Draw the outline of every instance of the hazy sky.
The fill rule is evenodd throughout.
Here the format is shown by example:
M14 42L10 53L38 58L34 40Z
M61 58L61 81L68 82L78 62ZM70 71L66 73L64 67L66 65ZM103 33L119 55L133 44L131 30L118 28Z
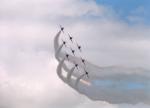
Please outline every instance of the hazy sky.
M79 94L60 80L56 73L57 62L54 57L53 42L53 38L59 29L58 25L61 24L65 26L65 30L71 33L83 46L84 54L88 60L100 66L117 65L124 65L140 67L149 69L150 59L150 26L149 17L150 19L149 8L150 2L147 0L142 0L143 2L139 0L127 0L127 2L123 2L122 0L114 0L114 2L106 0L10 0L0 0L0 107L3 108L71 108L92 108L90 107L99 108L99 107L106 108L148 108L150 106L142 103L134 105L123 104L119 105L114 105L104 102L99 101L95 102L90 100L84 96Z

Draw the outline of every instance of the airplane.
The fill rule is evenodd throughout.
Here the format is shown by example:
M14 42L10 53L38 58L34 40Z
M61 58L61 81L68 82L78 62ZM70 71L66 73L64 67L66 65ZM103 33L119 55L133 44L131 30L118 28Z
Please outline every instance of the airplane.
M69 61L69 54L66 53L66 57Z
M81 58L82 63L85 65L85 59Z
M71 47L71 51L74 56L75 56L75 49L74 51Z
M84 68L85 74L89 79L89 74Z
M72 35L71 37L69 33L68 35L70 40L73 44L73 38Z
M81 46L77 44L78 50L81 52L82 51Z
M77 63L73 63L75 64L75 68L79 69L78 68L78 64Z
M63 44L63 46L64 44L66 48L66 41L62 40Z
M63 33L64 33L64 26L63 28L60 24L60 28Z

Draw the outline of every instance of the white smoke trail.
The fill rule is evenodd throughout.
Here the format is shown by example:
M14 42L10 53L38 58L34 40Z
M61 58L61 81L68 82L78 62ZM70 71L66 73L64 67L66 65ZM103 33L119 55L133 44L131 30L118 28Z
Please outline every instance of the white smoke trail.
M64 63L65 59L66 58L62 59L59 63L57 67L57 74L59 77L60 78L65 82L67 82L66 78L63 76L62 71L62 66Z
M67 78L68 83L69 85L71 81L71 77L75 69L75 67L73 67L70 71L69 73L68 71Z
M77 79L75 83L75 88L78 89L78 86L79 82L85 75L84 74L79 77Z
M69 55L69 63L74 63L74 62L78 64L79 70L75 69L75 67L70 68L70 66L66 64L65 63L65 58L66 60L65 54L62 49L64 45L59 45L59 40L58 42L61 32L62 31L59 31L56 36L54 40L55 56L59 63L57 70L58 75L64 82L68 84L73 88L77 90L78 92L83 94L93 100L97 100L106 101L114 104L117 103L121 104L122 103L134 104L139 103L143 103L150 104L150 71L142 68L132 68L120 66L99 67L91 63L86 60L84 65L81 61L80 57L76 57L71 55ZM85 67L89 74L89 79L85 77L84 78L83 70ZM62 76L62 72L61 68L63 68L67 73L67 77ZM76 80L71 79L71 75L72 76L76 78ZM90 86L87 85L90 84ZM75 83L70 83L73 82Z

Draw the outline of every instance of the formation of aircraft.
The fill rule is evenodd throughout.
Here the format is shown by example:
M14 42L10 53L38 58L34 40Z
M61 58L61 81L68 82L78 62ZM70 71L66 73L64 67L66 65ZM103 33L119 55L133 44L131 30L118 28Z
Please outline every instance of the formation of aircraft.
M81 45L80 45L76 42L77 47L80 52L82 52L82 48ZM73 39L75 39L68 33L69 40L73 43ZM70 47L71 52L75 57L75 50ZM89 74L85 69L84 67L85 76L86 74L87 78L89 78ZM86 65L85 62L85 58L84 60L81 56L81 62L85 65ZM64 26L63 28L60 24L60 29L64 34ZM78 64L76 63L74 63L75 69L76 67L79 71ZM66 46L68 46L66 44L67 42L63 40L62 41L63 45ZM69 60L69 55L67 52L66 55L65 55L68 60Z

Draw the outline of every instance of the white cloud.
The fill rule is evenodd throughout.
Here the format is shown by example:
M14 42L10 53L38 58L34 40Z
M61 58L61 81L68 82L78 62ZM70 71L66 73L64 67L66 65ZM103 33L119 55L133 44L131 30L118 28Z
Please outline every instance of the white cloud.
M92 0L85 1L79 0L25 0L15 0L11 1L7 0L1 0L0 3L0 72L0 107L5 108L39 108L43 107L48 108L50 107L57 108L61 107L68 108L72 107L77 108L99 107L110 108L124 108L125 105L117 106L119 105L113 105L103 102L93 102L89 100L83 96L77 93L66 85L57 77L56 72L56 62L53 57L53 40L54 36L58 29L56 29L58 24L61 23L67 26L66 29L76 36L76 39L80 40L81 39L86 38L85 42L88 47L83 49L88 53L89 60L102 65L109 65L121 63L124 64L128 64L129 62L144 66L149 67L149 42L149 27L144 27L144 25L139 27L131 27L123 22L117 21L113 17L114 13L109 12L108 8L103 6L99 6ZM92 19L91 16L98 17L98 19ZM97 57L99 57L100 61L97 61ZM96 47L98 42L100 46ZM114 58L117 63L114 63ZM131 58L135 55L134 59ZM135 107L141 106L140 104ZM123 54L126 52L127 55ZM96 58L91 57L96 56ZM133 61L129 60L132 59Z

